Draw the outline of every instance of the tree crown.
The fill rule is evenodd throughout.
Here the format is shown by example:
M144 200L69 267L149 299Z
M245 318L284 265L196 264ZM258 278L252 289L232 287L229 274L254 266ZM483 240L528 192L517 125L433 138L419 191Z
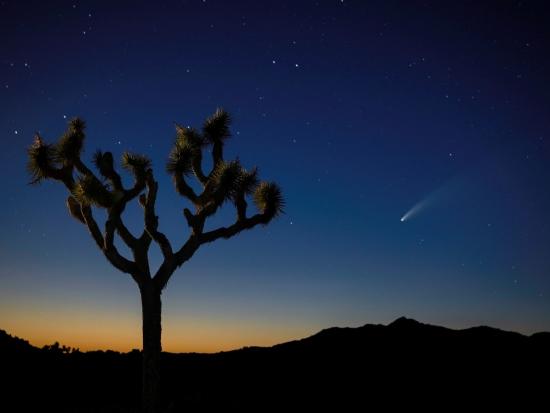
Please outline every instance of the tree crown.
M38 184L46 180L54 180L63 183L68 189L67 207L71 215L86 226L97 244L111 264L120 270L130 274L140 285L151 280L160 289L164 288L174 270L188 260L201 245L222 238L228 238L259 224L265 225L283 212L284 201L280 187L274 182L260 181L256 167L246 170L238 160L226 161L223 156L223 148L230 135L231 117L224 109L217 109L204 123L201 131L176 125L176 138L168 157L165 169L172 177L176 191L191 203L192 209L184 208L183 214L191 231L188 240L175 252L165 235L158 229L159 221L155 213L155 207L158 185L154 178L150 159L145 156L128 152L123 153L120 165L135 178L132 188L125 188L115 167L112 153L99 150L93 155L93 163L98 172L99 176L86 166L81 157L84 148L85 132L85 122L79 118L71 119L66 131L55 144L47 144L38 133L28 151L27 169L31 178L31 184ZM124 226L122 214L127 204L134 199L138 200L144 211L144 231L138 238ZM236 220L232 225L204 232L205 221L227 202L233 203L237 212ZM152 276L146 257L152 241L159 245L164 257L161 267ZM113 243L115 235L119 236L133 253L133 260L123 257ZM93 207L106 209L108 217L102 231L93 216ZM205 175L202 164L203 152L210 150L213 161L211 171ZM198 194L186 181L193 176L201 183L202 191ZM254 215L247 215L247 197L251 197L258 210Z

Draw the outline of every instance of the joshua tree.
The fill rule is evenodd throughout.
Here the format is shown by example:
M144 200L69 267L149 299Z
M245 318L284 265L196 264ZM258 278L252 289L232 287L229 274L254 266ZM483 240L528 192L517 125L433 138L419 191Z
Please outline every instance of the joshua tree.
M172 177L176 191L191 203L193 209L183 208L183 215L190 229L188 240L176 251L168 239L159 229L159 220L154 211L158 188L149 159L144 156L126 152L122 156L121 166L134 176L133 186L126 188L119 174L115 169L112 152L98 151L94 154L93 161L99 173L99 177L87 167L81 158L85 136L85 122L77 117L69 122L67 130L54 145L45 143L40 135L36 133L33 145L28 148L28 169L34 185L48 179L59 181L70 191L66 203L71 215L86 227L97 245L111 265L132 277L141 293L143 327L143 407L148 413L157 411L159 404L161 337L161 294L175 270L191 258L201 245L223 238L229 239L244 230L252 228L259 224L267 224L282 211L284 201L279 187L276 183L258 181L257 169L245 170L238 160L225 161L223 155L224 144L229 136L230 115L220 108L206 120L201 131L176 125L176 139L168 158L166 170ZM140 236L133 235L125 225L122 218L126 205L137 199L144 210L144 230ZM208 231L204 230L206 220L226 202L234 203L237 218L232 225ZM152 241L158 244L163 256L163 262L157 270L152 272L147 255ZM202 169L202 152L211 147L212 169L207 175ZM114 243L116 234L127 245L133 256L127 259L120 253ZM107 210L103 231L93 215L94 207ZM186 181L192 174L199 182L203 192L198 193ZM247 215L248 197L252 197L258 211L253 215Z

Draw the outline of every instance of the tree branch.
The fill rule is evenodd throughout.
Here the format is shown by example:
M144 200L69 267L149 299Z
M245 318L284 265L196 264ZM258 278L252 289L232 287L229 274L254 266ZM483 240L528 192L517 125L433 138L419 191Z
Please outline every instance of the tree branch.
M171 245L167 237L162 232L158 231L158 218L155 214L155 209L156 197L158 189L158 185L153 176L152 170L148 169L146 177L146 183L148 191L145 203L145 215L144 219L145 223L145 229L149 235L160 247L165 260L172 260L173 256L173 253Z
M206 186L206 185L208 181L208 177L204 175L202 168L202 151L199 149L197 153L193 159L192 165L194 174L202 185L203 187Z
M129 231L122 221L121 217L119 217L119 218L116 222L116 228L117 232L126 245L133 250L137 247L138 243L139 240Z
M247 204L244 193L240 193L235 197L234 202L237 212L237 219L238 221L242 221L246 219L246 213L248 204Z
M153 279L161 290L166 286L173 272L191 258L201 245L207 243L212 242L220 238L224 238L228 239L244 230L250 229L259 224L267 224L270 220L269 216L262 214L257 214L251 217L239 220L229 227L222 227L212 231L198 234L192 234L187 241L174 255L173 265L171 266L165 261Z
M103 152L99 150L94 154L94 162L101 175L108 179L113 187L117 191L124 191L121 178L114 168L114 163L113 156L111 152Z
M111 264L123 272L131 274L137 282L141 281L139 276L140 272L135 262L129 260L122 256L114 244L114 235L116 227L116 222L119 217L111 213L105 223L105 229L104 244L102 249L105 255Z
M81 174L94 176L95 178L95 174L82 162L80 158L78 158L74 161L74 165L75 167Z
M185 197L189 199L193 204L197 204L198 200L198 197L194 191L186 182L184 177L180 173L175 173L173 176L175 186L177 191L180 195Z
M211 175L219 164L224 161L223 154L223 143L221 140L219 141L214 142L212 149L213 166L212 170L210 174Z
M103 250L105 243L103 236L94 218L93 219L92 211L91 207L87 206L81 206L81 211L84 218L85 224L87 227L94 240L100 249Z
M137 180L132 188L124 191L124 200L123 200L125 204L130 201L132 200L140 194L145 188L145 180Z
M212 242L220 238L228 239L244 230L250 229L259 224L267 224L269 221L269 217L263 214L256 214L249 218L245 218L237 221L232 225L228 227L222 227L215 230L210 231L203 233L199 236L199 241L201 245L203 244Z
M137 180L133 188L127 191L123 188L120 176L114 169L111 154L107 153L98 160L96 154L96 162L103 176L110 180L116 192L122 192L122 198L114 201L116 202L109 212L109 219L113 221L114 226L121 238L129 248L133 250L136 248L138 240L131 233L124 224L122 220L121 215L125 208L127 203L137 196L145 188L144 179ZM78 158L75 162L75 166L81 173L92 176L97 179L97 176Z
M162 264L154 278L154 281L161 291L167 284L171 276L175 270L192 257L200 245L197 236L193 234L189 238L185 244L174 254L174 259L169 263L166 261Z
M200 215L196 215L191 212L188 208L184 208L184 216L186 220L189 227L192 228L192 232L195 236L201 233L203 228L204 223L204 219L201 219Z

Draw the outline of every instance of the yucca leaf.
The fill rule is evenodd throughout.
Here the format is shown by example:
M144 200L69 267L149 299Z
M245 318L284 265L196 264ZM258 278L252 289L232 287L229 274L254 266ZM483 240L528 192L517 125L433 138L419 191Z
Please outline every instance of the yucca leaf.
M176 124L176 131L177 135L176 140L176 144L183 146L189 146L190 148L199 150L203 148L207 143L205 140L197 130L193 128L186 128L180 125Z
M263 181L258 185L254 193L254 201L259 211L271 218L275 217L280 214L283 213L284 201L280 187L276 183Z
M169 155L169 158L166 165L166 170L171 174L178 174L187 175L192 172L192 164L195 153L195 149L191 146L185 142L177 140L172 149Z
M245 195L249 195L253 193L259 183L258 173L257 168L253 168L251 171L247 171L243 168L241 168L240 174L238 182L237 192Z
M72 195L78 203L85 205L94 205L105 208L109 208L113 205L114 201L113 195L105 185L92 175L83 175L76 182Z
M85 129L85 122L81 119L75 118L69 121L67 131L63 134L55 147L55 156L57 161L64 164L70 164L80 157L83 147L85 135L84 131Z
M203 129L203 133L206 140L210 143L222 142L230 136L229 125L230 127L231 119L229 113L222 109L218 108L213 115L207 118L204 124Z
M223 162L219 163L212 173L210 178L214 184L214 193L216 197L222 200L226 200L235 196L239 188L242 170L239 160L229 162Z
M52 170L55 168L55 150L53 145L44 143L41 137L36 133L33 144L27 149L28 157L27 166L27 170L31 177L31 184L38 184L43 180L49 178Z
M147 170L151 168L151 162L149 158L145 156L128 152L123 152L122 159L121 163L122 167L132 173L137 180L145 179L146 174Z
M71 119L68 123L69 129L70 129L76 132L74 133L79 133L83 134L86 126L86 124L84 120L78 117L76 117Z

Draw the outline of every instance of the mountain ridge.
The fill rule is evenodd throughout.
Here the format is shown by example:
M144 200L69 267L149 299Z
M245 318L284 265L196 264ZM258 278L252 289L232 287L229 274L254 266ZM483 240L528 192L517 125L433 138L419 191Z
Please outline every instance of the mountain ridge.
M229 353L253 349L262 350L273 349L319 340L341 338L350 338L344 335L356 336L362 333L371 334L383 334L388 332L387 330L396 330L402 333L417 333L421 330L433 333L437 332L452 335L480 335L495 336L499 335L519 338L541 340L550 342L550 332L540 331L528 335L485 325L481 325L458 329L421 322L414 319L402 316L385 325L368 323L357 327L342 327L334 326L323 329L309 336L275 344L271 346L244 346L240 348L211 353L193 352L163 352L176 355L197 354L212 355ZM34 345L27 340L11 334L0 328L0 351L16 347L20 350L29 351L58 348L63 352L68 352L76 350L60 345L48 345L41 348ZM135 349L127 352L122 352L106 349L108 350L91 350L83 352L111 352L123 354L139 351Z
M306 411L316 410L353 411L365 402L375 411L374 406L380 405L383 411L415 407L424 410L428 405L439 411L451 401L466 408L484 403L494 411L495 403L507 408L515 400L525 408L526 400L540 404L546 402L547 382L542 378L550 368L550 332L539 332L529 336L485 326L455 330L400 317L387 325L369 323L359 327L331 327L304 338L267 347L248 347L219 353L161 353L163 402L173 412L237 410L242 411L262 411L258 406L267 406L282 411L301 406ZM20 411L91 412L138 412L141 386L141 351L135 350L125 353L110 351L80 351L56 344L37 348L27 341L0 331L0 364L3 368L0 383L4 398L0 400L0 406L18 406ZM18 398L21 393L33 397Z

